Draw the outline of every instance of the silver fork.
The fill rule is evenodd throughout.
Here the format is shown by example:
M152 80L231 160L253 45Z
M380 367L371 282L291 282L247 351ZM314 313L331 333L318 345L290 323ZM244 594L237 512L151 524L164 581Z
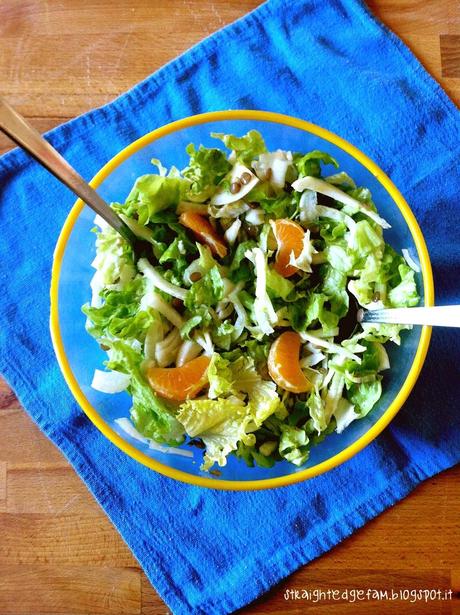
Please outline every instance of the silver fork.
M404 324L452 327L460 327L460 305L452 305L448 306L422 307L367 310L359 309L357 315L358 322L365 323Z
M126 239L134 246L136 239L133 233L123 221L99 195L55 149L15 110L0 96L0 129L20 147L26 151L59 180L69 188L72 192L89 206Z

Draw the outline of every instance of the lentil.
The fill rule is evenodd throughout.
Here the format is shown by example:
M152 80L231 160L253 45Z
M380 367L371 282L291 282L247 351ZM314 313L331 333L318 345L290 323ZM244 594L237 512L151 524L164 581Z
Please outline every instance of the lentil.
M241 184L246 185L251 181L252 177L251 173L247 172L244 172L240 178L240 180Z

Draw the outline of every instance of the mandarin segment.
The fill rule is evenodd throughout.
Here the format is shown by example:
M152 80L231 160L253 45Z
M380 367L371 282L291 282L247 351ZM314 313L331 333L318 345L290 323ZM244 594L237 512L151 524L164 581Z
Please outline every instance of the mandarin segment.
M180 367L168 368L152 367L148 368L146 374L149 384L154 391L164 398L176 401L183 401L195 398L208 381L207 372L211 358L207 356L200 356L186 363Z
M312 386L311 382L307 379L300 366L299 356L301 340L299 334L293 331L286 331L279 336L273 343L270 349L268 357L268 370L271 377L277 385L286 390L295 393L302 393L311 390Z
M277 242L277 251L274 269L281 275L286 278L295 274L299 269L289 264L291 253L293 252L296 259L301 253L303 248L304 234L303 228L298 224L288 219L279 219L270 222Z
M227 252L227 248L222 237L220 237L207 218L200 214L192 211L182 212L179 218L179 222L194 233L198 240L207 244L214 254L222 258L226 256Z

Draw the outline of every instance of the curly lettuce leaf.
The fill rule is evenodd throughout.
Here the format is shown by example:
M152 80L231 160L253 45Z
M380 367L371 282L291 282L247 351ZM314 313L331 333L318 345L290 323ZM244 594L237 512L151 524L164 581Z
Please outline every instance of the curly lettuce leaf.
M415 279L415 272L407 265L401 263L398 267L398 272L401 281L389 291L388 296L389 302L392 307L411 307L416 306L419 302L419 296L417 290Z
M225 359L217 353L213 354L207 373L209 384L208 398L214 399L223 395L228 395L232 393L235 382L234 374L229 360Z
M227 148L233 152L237 160L246 166L250 165L253 160L262 153L266 152L267 150L263 137L257 130L250 130L246 135L239 137L234 135L219 133L211 133L212 137L221 140Z
M309 438L305 430L291 425L282 423L280 426L281 430L281 436L279 444L279 452L282 458L283 458L297 466L300 466L304 464L308 458L310 453Z
M218 185L226 175L231 168L231 165L222 151L215 148L207 148L201 145L197 150L192 142L187 146L186 151L190 158L188 166L182 172L183 177L190 181L190 185L186 193L186 199L196 202L204 202L213 195L216 190Z
M204 443L206 448L201 469L205 471L210 469L216 463L221 467L226 465L228 454L237 449L239 441L252 446L255 442L255 436L246 432L249 419L245 404L236 398L212 400L208 399L190 400L183 403L180 407L177 417L190 437L199 437Z
M176 207L181 197L181 193L185 188L187 183L183 179L171 177L164 177L154 174L148 174L139 177L136 181L123 206L123 212L126 216L137 219L139 225L145 225L152 221L155 215L164 210ZM163 221L172 221L172 220L166 219Z
M109 360L106 364L108 368L132 376L127 390L132 397L131 418L137 430L146 437L154 439L157 443L166 443L172 445L178 445L182 443L184 438L184 429L175 417L173 408L163 399L159 398L152 390L142 374L141 365L143 358L142 354L120 340L110 343L110 348L108 352Z
M381 397L382 392L381 377L377 377L375 380L368 382L364 382L357 384L353 384L348 391L348 399L353 405L359 417L361 418L367 415L372 409Z
M337 168L340 167L335 159L327 153L315 150L304 155L298 154L294 154L294 163L298 173L299 177L310 176L317 177L321 176L321 163L331 165Z
M186 308L191 312L204 305L209 307L213 306L224 297L224 286L222 277L217 266L213 266L201 279L193 283L191 287L187 291L184 302Z
M256 442L252 432L256 431L266 419L279 410L282 405L273 382L263 380L256 370L252 359L242 356L232 362L215 353L212 358L208 371L209 387L209 400L190 400L181 405L178 417L189 435L200 437L206 446L203 469L207 470L215 463L221 466L225 465L227 455L238 448L239 442L251 447Z
M87 304L81 308L88 318L86 327L88 332L97 339L107 338L136 339L143 341L147 330L156 318L151 310L140 310L140 302L143 294L144 284L142 279L137 278L126 285L125 289L121 291L105 289L100 293L104 303L99 307L93 307Z
M136 275L136 270L134 262L134 255L131 247L128 242L121 237L120 234L107 224L104 220L97 216L96 221L102 230L96 231L96 256L91 264L96 271L91 281L92 297L91 305L98 306L102 305L101 291L106 288L122 290Z

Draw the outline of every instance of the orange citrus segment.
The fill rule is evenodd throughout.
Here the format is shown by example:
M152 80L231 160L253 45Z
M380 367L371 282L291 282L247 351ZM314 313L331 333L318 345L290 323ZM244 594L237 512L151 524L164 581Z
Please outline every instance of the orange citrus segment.
M183 401L187 399L193 399L208 382L207 371L211 358L206 356L200 356L186 363L180 367L168 368L152 367L148 368L146 375L151 388L162 397L176 401Z
M299 270L297 268L289 264L290 256L292 252L296 258L301 254L303 247L304 231L300 225L288 219L278 219L271 222L272 227L278 246L274 268L279 274L286 278L291 276Z
M227 248L223 240L214 229L207 218L195 212L188 211L181 214L179 218L179 222L194 233L199 240L207 244L210 248L212 252L222 258L226 256L227 252Z
M295 393L301 393L309 391L313 386L301 370L299 359L300 344L301 340L299 334L293 331L286 331L279 336L273 343L270 349L268 357L268 370L271 377L277 385L286 390Z

